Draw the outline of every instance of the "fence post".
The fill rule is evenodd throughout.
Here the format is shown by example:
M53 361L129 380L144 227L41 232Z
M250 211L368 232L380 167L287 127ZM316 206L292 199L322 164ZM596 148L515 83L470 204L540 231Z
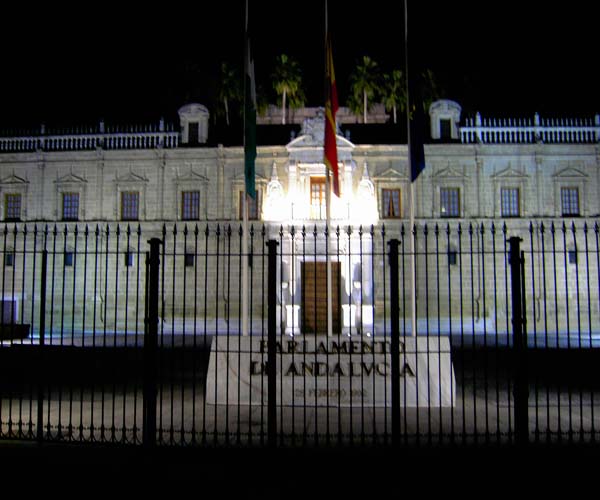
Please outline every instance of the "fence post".
M267 392L268 408L267 412L268 418L268 447L275 447L277 438L277 411L276 398L277 394L276 385L276 343L277 323L276 318L277 266L277 250L278 242L270 239L267 243L268 251L268 326L267 349Z
M526 353L527 348L525 330L525 315L524 274L524 254L520 249L521 238L517 237L509 237L510 253L509 261L511 268L511 293L513 340L513 356L515 373L514 386L514 426L515 440L517 445L526 445L529 440L529 427L528 402L529 396Z
M40 308L39 331L39 357L37 370L38 376L37 419L37 439L38 443L42 442L44 438L43 410L44 400L44 392L43 383L44 377L44 355L45 335L46 297L47 275L47 262L48 252L45 248L42 252L41 277L40 290Z
M156 445L156 419L157 413L156 409L157 397L157 360L158 338L159 308L159 283L160 251L159 247L162 241L156 237L148 241L150 245L150 251L147 255L146 270L146 281L147 285L144 341L143 354L144 376L143 431L143 445L150 447Z
M398 239L393 239L388 242L389 248L390 284L390 306L391 328L391 394L392 416L391 426L392 440L392 445L396 446L400 444L400 372L399 368L400 360L400 337L399 320L400 316L399 305L399 271L398 267L399 247L400 243Z

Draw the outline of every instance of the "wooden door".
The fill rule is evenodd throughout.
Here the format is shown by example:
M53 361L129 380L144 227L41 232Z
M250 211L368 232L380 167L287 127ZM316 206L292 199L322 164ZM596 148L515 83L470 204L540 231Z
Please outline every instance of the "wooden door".
M302 267L302 332L306 333L327 334L327 262L303 262ZM332 330L335 335L341 333L340 296L340 262L331 262L332 276L332 292L333 296L332 305L332 322L333 326Z

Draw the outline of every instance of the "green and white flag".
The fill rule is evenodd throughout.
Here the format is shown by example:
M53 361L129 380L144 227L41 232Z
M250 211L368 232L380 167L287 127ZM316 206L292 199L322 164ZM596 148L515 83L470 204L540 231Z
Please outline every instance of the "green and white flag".
M245 81L244 86L244 144L245 166L245 180L246 194L256 200L255 177L256 139L256 92L254 70L254 62L251 56L250 45L250 40L246 31Z

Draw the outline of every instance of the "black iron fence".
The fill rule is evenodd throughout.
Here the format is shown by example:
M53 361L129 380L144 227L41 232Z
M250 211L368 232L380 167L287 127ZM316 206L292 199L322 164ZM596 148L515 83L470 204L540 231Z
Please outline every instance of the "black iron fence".
M2 252L0 328L0 438L47 441L113 442L126 444L218 446L224 444L283 446L349 444L515 443L596 440L597 349L600 330L600 267L599 226L594 220L571 223L511 221L512 225L488 223L433 223L409 228L400 224L374 227L251 227L245 235L241 227L228 224L169 226L147 223L142 226L63 224L59 225L7 224L0 235Z

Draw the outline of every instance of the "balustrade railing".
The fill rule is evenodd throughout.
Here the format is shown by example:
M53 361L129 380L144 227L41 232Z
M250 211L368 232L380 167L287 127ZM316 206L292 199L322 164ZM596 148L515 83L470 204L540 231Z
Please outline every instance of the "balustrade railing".
M42 126L39 131L18 135L8 134L0 138L0 152L66 151L75 151L94 150L98 148L109 150L132 149L178 148L179 138L179 133L170 126L166 127L162 121L157 125L149 125L125 127L105 127L102 121L95 130L87 129L80 129L50 133Z
M562 143L595 143L600 141L600 114L593 118L572 119L560 118L556 119L548 118L542 118L536 113L532 119L522 118L517 119L507 118L503 119L483 118L478 112L474 119L467 119L466 125L460 128L460 138L462 143L514 144L545 143L555 144Z

